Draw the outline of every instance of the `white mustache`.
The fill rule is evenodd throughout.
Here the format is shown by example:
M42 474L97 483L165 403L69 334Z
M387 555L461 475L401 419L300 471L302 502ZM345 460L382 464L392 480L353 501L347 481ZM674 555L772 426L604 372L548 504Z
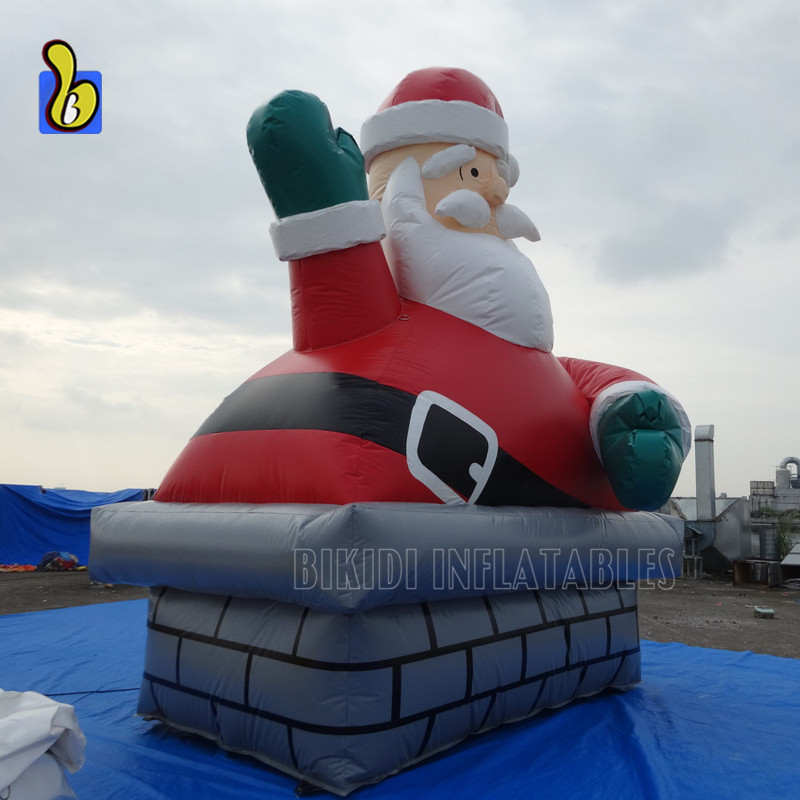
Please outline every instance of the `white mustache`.
M525 238L532 242L539 241L541 237L537 228L530 218L518 207L505 203L497 208L495 214L499 232L504 239Z
M460 224L468 228L482 228L489 224L491 212L488 202L480 195L470 190L464 189L459 189L444 197L436 206L435 213L440 216L453 217Z
M481 229L490 223L491 208L485 198L476 192L465 189L459 189L444 197L436 206L435 213L440 216L452 217L461 225L467 228ZM496 208L495 217L500 235L507 240L523 237L533 242L540 241L540 235L535 225L523 211L515 206L506 203Z

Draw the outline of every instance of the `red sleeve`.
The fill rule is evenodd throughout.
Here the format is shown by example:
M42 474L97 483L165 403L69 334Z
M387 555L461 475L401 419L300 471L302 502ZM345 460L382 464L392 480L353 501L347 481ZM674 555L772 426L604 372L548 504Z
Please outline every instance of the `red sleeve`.
M301 352L331 346L360 338L380 330L395 320L400 313L400 301L381 246L378 242L373 242L289 261L294 349Z
M637 372L621 367L604 363L566 357L558 357L558 360L568 373L580 390L591 404L600 393L611 385L625 381L644 381L652 383L651 379Z

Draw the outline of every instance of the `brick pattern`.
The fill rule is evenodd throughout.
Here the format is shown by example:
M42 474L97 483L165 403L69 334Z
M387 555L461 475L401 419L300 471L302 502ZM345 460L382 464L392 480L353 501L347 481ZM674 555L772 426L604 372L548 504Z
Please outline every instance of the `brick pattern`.
M332 614L278 602L195 594L162 587L151 598L147 651L139 713L209 737L230 749L247 752L283 770L338 793L344 793L452 745L469 735L612 687L625 688L640 680L640 662L635 588L549 590L378 608L356 615Z

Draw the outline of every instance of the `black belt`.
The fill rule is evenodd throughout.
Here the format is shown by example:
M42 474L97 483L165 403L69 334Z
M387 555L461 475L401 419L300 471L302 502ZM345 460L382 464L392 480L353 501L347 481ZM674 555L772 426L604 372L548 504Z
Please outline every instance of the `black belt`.
M300 429L332 431L361 438L406 456L409 426L418 396L353 374L320 372L277 375L247 381L224 400L198 430L194 436L235 431ZM470 465L485 464L490 447L485 435L462 417L434 402L427 409L416 449L416 460L462 497L470 498L478 482L470 472ZM494 462L486 468L490 471L476 501L483 505L538 505L565 507L587 507L583 503L549 483L499 447Z

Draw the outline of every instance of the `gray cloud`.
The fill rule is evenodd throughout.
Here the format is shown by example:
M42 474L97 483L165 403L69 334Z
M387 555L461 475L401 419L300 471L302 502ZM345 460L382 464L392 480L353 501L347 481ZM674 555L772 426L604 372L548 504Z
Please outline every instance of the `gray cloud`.
M716 208L690 203L664 204L662 208L651 209L645 220L627 232L601 238L596 267L600 275L616 282L637 282L650 278L671 282L682 275L693 274L706 270L720 270L727 260L731 234L741 216L735 208Z

